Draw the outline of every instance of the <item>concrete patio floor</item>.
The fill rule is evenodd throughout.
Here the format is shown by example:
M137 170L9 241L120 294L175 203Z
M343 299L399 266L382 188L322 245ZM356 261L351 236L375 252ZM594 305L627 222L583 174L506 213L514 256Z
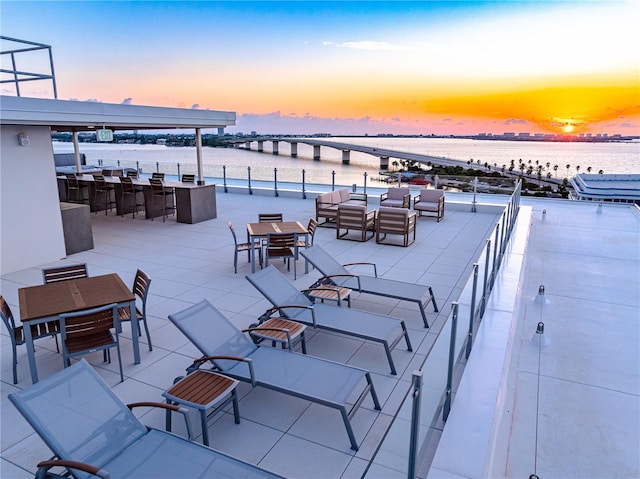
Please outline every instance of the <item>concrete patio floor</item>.
M520 346L510 355L516 370L513 391L519 399L509 417L508 433L494 439L507 478L533 474L532 435L536 429L539 477L607 477L588 473L592 463L616 466L619 478L640 472L638 453L639 386L638 334L640 274L639 215L629 207L606 206L597 214L595 204L523 199L533 210L520 298L521 342L528 340L541 314L533 309L531 290L547 284L547 313L563 325L548 332L554 353L538 374L537 356ZM337 411L258 387L239 385L241 424L235 424L229 411L217 416L208 424L212 447L290 478L345 478L362 477L409 388L412 372L420 367L466 281L498 217L499 211L471 213L468 195L447 195L447 201L459 200L465 204L447 209L442 223L426 217L418 220L417 241L408 248L337 240L333 228L319 228L314 239L341 262L376 261L379 276L431 285L441 312L426 309L431 328L425 330L418 310L410 303L368 295L353 295L352 307L405 319L414 349L411 353L400 344L392 353L399 375L391 375L381 346L326 332L308 331L308 354L369 369L383 408L379 413L368 399L352 419L360 450L353 452ZM128 324L124 326L122 352L125 380L120 384L116 361L103 364L101 353L86 357L124 402L163 400L161 395L199 353L166 317L206 298L240 328L248 327L271 305L243 277L251 271L245 256L240 255L238 275L233 272L233 243L226 221L232 221L241 240L247 222L257 221L258 212L283 212L285 220L298 220L305 224L314 214L314 200L255 195L218 193L218 219L192 225L148 220L92 213L95 249L70 256L54 264L86 262L91 276L116 272L130 285L138 267L153 278L147 305L154 351L150 352L141 337L141 364L134 365ZM1 337L1 477L21 479L33 476L37 462L50 457L51 453L8 401L7 394L30 385L25 347L18 349L18 385L12 385L10 341L4 328ZM39 267L1 276L1 292L19 319L18 288L42 283ZM53 338L36 341L37 368L41 379L62 368L62 356L56 352ZM143 409L137 413L145 424L164 429L164 412ZM471 477L450 469L436 451L434 477ZM302 258L298 263L297 288L305 289L320 275L313 269L306 275ZM533 419L538 378L541 386L540 428ZM602 435L582 434L584 422L593 423L595 415L603 420L595 425ZM293 273L277 262L277 268L293 281ZM199 424L193 414L193 430L200 440ZM558 382L572 387L558 396ZM186 432L176 419L174 433ZM590 384L592 377L607 379L601 384ZM564 412L560 421L553 412L559 408ZM445 445L449 439L446 426L442 438Z

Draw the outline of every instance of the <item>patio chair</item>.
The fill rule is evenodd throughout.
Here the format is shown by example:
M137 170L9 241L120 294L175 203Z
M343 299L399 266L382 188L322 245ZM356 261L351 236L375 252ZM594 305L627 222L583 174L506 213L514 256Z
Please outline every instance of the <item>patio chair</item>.
M86 264L77 264L64 266L60 267L46 268L42 270L43 274L43 280L44 284L54 283L54 282L70 280L84 278L88 277L88 272Z
M424 214L436 217L438 222L444 217L445 199L444 192L441 190L421 189L420 194L413 198L413 207L416 212L417 210L419 217Z
M410 208L410 201L411 197L410 188L406 187L390 187L387 192L380 195L380 206L402 208Z
M41 479L68 477L87 479L96 476L104 478L137 478L254 477L275 478L279 476L179 436L143 425L130 409L138 406L163 408L184 413L186 422L186 408L159 402L143 402L126 405L120 399L85 360L81 360L70 367L56 373L24 390L9 394L9 399L54 454L55 459L39 462L36 476ZM62 474L52 474L49 469L60 466L66 469Z
M287 264L287 269L290 270L291 260L293 260L294 280L297 279L297 272L296 263L298 247L297 246L297 237L296 233L269 233L267 236L264 255L264 260L265 266L269 266L269 259L282 258Z
M124 381L118 330L119 324L117 303L109 305L60 315L61 338L64 367L71 366L70 358L98 351L103 351L105 361L110 361L110 348L116 348L117 352L121 382Z
M377 277L376 263L353 263L341 264L332 256L319 246L315 244L313 247L302 250L300 254L313 265L324 276L318 280L318 284L328 283L349 288L364 293L407 301L416 303L420 309L425 329L429 327L425 310L426 305L431 302L435 312L438 312L436 301L431 287L424 285ZM348 270L346 266L361 266L360 265L373 266L374 276L366 275L357 275Z
M171 187L165 187L163 180L159 178L150 178L149 182L151 186L151 196L153 204L160 202L160 207L163 214L163 222L166 222L168 215L168 211L172 211L172 215L176 210L176 206L174 196L175 192L175 188ZM153 221L154 217L152 213L151 220Z
M184 310L168 316L170 320L205 356L197 360L187 370L192 371L211 361L216 370L230 377L319 404L336 409L340 412L353 450L358 450L358 446L350 420L370 392L376 411L381 409L369 372L362 369L282 349L256 345L206 299Z
M23 326L16 326L12 312L8 304L2 295L0 295L0 316L7 329L11 341L13 362L13 383L17 384L18 380L17 375L17 346L25 344L25 340ZM57 335L60 331L60 326L58 321L47 322L31 325L31 332L34 339L50 336L54 336L56 343L56 348L59 350Z
M140 305L140 309L136 304L136 315L139 325L141 321L144 326L148 342L149 351L152 351L152 344L149 330L147 322L146 305L151 279L146 273L139 269L138 269L135 276L132 291L136 297L136 299ZM118 308L118 317L120 322L124 322L131 321L131 317L130 308L127 306ZM141 328L138 328L139 334L141 336Z
M375 232L376 214L376 210L367 211L367 207L359 205L346 205L340 204L337 209L337 215L336 238L365 242L374 236ZM359 235L352 237L348 236L351 230L359 233Z
M405 208L398 208L380 207L378 213L376 224L376 243L380 244L385 242L387 235L398 235L402 236L402 241L401 246L406 247L415 241L416 237L416 226L417 214ZM398 243L386 242L390 244L398 245ZM414 235L411 237L411 232Z
M248 260L250 263L250 252L252 247L251 243L247 242L238 243L236 233L233 224L229 220L228 226L232 234L234 241L234 272L237 273L238 253L243 251L247 251L248 255ZM259 263L262 267L262 246L260 241L256 241L253 247L258 250L259 258Z
M268 267L245 277L267 299L275 306L274 310L278 310L280 314L289 319L318 328L343 334L382 344L384 348L392 374L396 375L396 369L392 358L391 351L403 338L406 342L408 352L412 349L406 326L403 320L364 311L321 303L315 303L289 281L276 269L272 267Z

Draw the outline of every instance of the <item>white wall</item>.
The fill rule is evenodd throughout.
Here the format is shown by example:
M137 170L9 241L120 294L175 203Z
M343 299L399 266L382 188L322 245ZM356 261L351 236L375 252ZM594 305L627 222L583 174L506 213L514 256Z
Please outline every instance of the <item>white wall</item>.
M1 126L0 131L0 275L56 261L66 256L51 138L50 127L35 127ZM30 144L26 146L19 146L18 137L21 133L28 135Z

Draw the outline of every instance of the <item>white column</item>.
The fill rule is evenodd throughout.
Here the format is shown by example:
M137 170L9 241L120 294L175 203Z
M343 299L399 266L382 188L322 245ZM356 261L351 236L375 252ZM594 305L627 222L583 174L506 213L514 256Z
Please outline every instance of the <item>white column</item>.
M196 148L197 164L198 184L204 184L203 176L202 171L202 137L200 128L196 128ZM181 181L180 177L178 180Z
M80 163L80 156L78 138L78 132L74 130L72 136L74 148L74 152L76 168L76 173L81 174L82 173L82 169Z

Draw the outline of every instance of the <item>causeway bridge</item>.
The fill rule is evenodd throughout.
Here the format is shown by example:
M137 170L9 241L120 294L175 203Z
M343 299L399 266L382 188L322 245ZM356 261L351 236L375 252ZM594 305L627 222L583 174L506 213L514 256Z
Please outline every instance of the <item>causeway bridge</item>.
M272 143L272 150L273 155L279 155L279 146L281 142L290 144L290 157L298 157L298 144L305 144L313 147L313 160L321 161L321 147L338 149L342 151L342 164L349 164L351 150L371 155L380 158L380 170L388 170L390 158L414 161L425 164L435 164L449 166L457 166L468 167L467 162L444 157L440 157L368 146L358 145L319 138L304 138L264 137L253 137L240 139L226 140L227 144L232 144L237 147L252 150L252 144L256 144L256 152L264 152L264 143Z

